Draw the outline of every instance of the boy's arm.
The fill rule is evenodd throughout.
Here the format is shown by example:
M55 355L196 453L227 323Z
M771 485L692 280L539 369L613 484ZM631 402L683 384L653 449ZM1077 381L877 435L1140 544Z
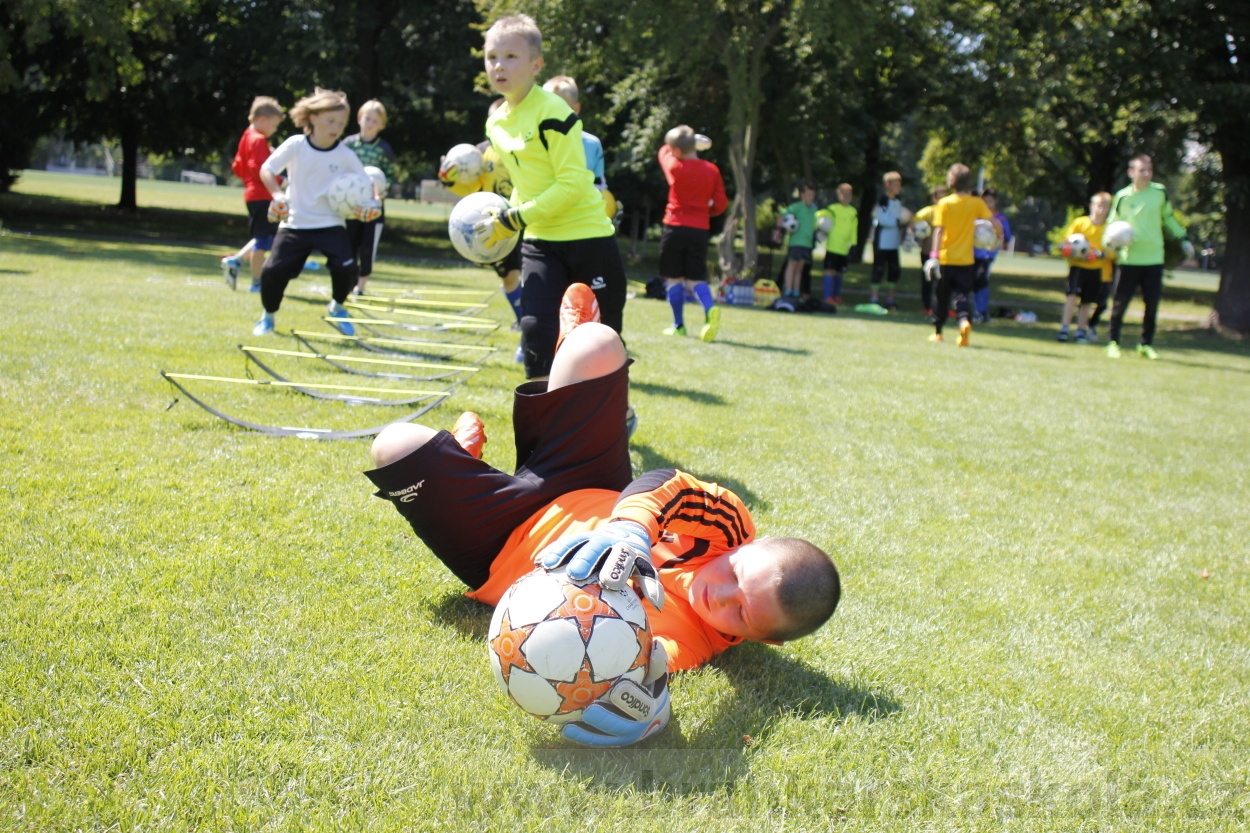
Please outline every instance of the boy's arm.
M1187 242L1187 231L1180 223L1175 216L1173 207L1169 199L1165 199L1162 213L1163 227L1175 238Z
M657 154L659 163L667 183L671 186L674 181L673 171L677 165L679 161L674 155L671 147L666 144L662 144Z
M755 535L754 524L746 507L736 494L716 484L705 482L674 468L645 473L628 486L621 494L613 511L612 519L633 521L646 529L653 542L665 531L705 540L726 549L732 549L753 539Z
M547 188L517 208L525 225L540 224L557 219L570 205L575 204L588 172L581 135L582 131L581 123L577 115L569 111L565 119L547 118L539 123L540 136L547 149L552 168L553 182Z
M717 216L723 213L726 209L729 202L725 190L722 176L718 168L713 165L713 169L715 173L714 180L714 188L710 212L710 216Z

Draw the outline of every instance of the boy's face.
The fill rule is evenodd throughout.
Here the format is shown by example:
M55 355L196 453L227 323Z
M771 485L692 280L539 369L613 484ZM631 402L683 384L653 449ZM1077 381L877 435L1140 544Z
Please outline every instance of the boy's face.
M312 129L311 138L323 146L331 144L341 136L347 123L347 112L344 108L336 110L329 110L309 115L308 120Z
M1089 208L1091 221L1095 224L1100 226L1106 219L1109 212L1109 201L1095 199L1091 201Z
M690 586L688 599L696 614L710 626L722 633L755 641L768 642L769 636L785 624L786 618L777 595L778 574L773 556L768 547L768 538L748 543L716 558L697 572Z
M815 199L815 191L812 189L806 189L806 188L801 191L801 201L804 203L809 205L813 203Z
M891 198L896 198L901 191L901 180L895 179L892 179L884 181L884 187L887 195Z
M267 138L273 135L281 121L283 117L276 115L267 115L263 116L258 116L253 122L253 127L259 132Z
M509 98L527 93L543 66L543 57L533 56L528 42L521 34L511 33L500 36L491 36L485 41L484 61L489 83L496 92Z
M853 195L851 189L840 189L837 193L838 200L843 205L849 205Z
M1141 160L1135 160L1129 163L1128 172L1129 178L1136 189L1141 190L1148 186L1152 180L1153 168L1151 161Z
M385 127L381 117L376 111L370 110L365 112L359 120L361 138L367 141L371 141Z
M995 196L991 195L986 195L983 200L991 211L995 211L997 201Z

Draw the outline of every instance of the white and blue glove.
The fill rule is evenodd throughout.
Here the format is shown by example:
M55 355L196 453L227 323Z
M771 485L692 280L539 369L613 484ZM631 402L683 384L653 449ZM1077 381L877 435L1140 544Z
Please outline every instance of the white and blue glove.
M667 653L659 639L653 639L647 672L642 685L626 679L620 680L605 694L584 710L581 719L564 725L560 731L564 738L580 745L604 748L628 746L662 731L667 725L671 715L670 698L668 687Z
M565 535L541 551L536 559L544 569L553 570L565 566L567 576L575 582L592 581L608 589L622 590L633 576L638 578L638 588L644 597L658 610L663 607L664 592L656 571L650 560L651 541L648 531L640 524L630 521L617 520L597 529Z

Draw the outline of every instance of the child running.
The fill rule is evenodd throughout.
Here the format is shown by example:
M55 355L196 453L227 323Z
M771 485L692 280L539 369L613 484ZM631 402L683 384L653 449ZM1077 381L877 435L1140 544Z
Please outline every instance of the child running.
M272 153L269 140L285 117L285 112L274 97L257 96L252 103L248 119L249 125L240 140L231 170L243 181L245 203L249 217L250 240L237 254L221 259L223 277L232 290L236 288L243 258L249 259L252 292L260 292L260 274L277 230L277 225L268 219L270 195L260 177L260 168Z
M500 471L480 460L486 435L480 418L464 412L449 432L411 424L388 425L372 444L374 470L366 472L381 498L389 500L438 559L470 588L468 596L491 605L538 561L548 568L564 564L573 578L594 573L605 558L625 557L627 566L640 562L642 576L656 576L663 589L659 607L647 607L649 619L670 671L692 669L741 641L784 642L812 633L831 616L840 598L840 580L832 560L816 546L797 538L757 538L751 516L737 494L670 467L633 478L622 416L626 407L629 362L618 335L603 324L562 321L562 341L548 380L521 384L513 400L517 464L515 476ZM624 746L664 727L610 717L592 708L564 735L584 744ZM667 691L656 688L646 696L666 699Z
M270 214L280 220L272 251L261 272L261 298L264 311L252 333L259 337L273 332L275 315L281 304L288 282L298 276L312 251L324 253L332 280L332 298L327 308L332 318L343 319L350 317L343 303L356 285L359 271L343 219L332 209L326 193L336 178L349 172L364 175L364 167L357 155L339 141L347 122L349 111L347 97L341 92L316 88L314 93L299 100L290 112L294 124L305 132L287 139L265 162L259 174L272 197ZM356 218L366 223L380 216L379 208L367 204L356 207ZM277 177L282 170L288 171L289 192L282 192ZM350 322L339 320L335 326L346 335L355 334Z
M712 142L686 125L681 125L668 131L657 156L669 188L663 221L659 262L660 273L665 282L667 299L673 311L673 326L662 331L667 335L686 335L684 307L687 288L693 293L703 308L704 320L700 334L701 341L710 342L717 336L721 312L715 303L708 285L707 252L711 216L718 216L729 206L721 174L716 164L698 158L699 149L709 149Z

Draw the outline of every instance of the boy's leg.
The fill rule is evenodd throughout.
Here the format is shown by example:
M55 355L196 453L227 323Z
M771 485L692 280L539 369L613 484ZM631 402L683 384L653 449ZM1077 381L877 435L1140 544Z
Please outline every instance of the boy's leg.
M1074 294L1066 294L1065 301L1061 317L1061 333L1066 333L1069 327L1073 311L1077 304L1077 296Z
M1161 299L1163 279L1163 265L1142 267L1141 285L1143 298L1145 304L1140 343L1148 346L1152 345L1155 333L1158 308Z
M276 234L271 252L262 269L261 276L261 301L265 312L270 315L276 313L280 307L286 287L290 280L299 275L309 254L314 250L315 245L309 233L293 229L282 228Z
M332 281L332 296L335 304L341 306L356 285L359 274L359 265L353 253L350 239L345 228L333 227L317 230L317 248L327 257L327 266L330 272Z
M666 298L671 308L673 319L673 326L664 330L667 335L685 335L684 321L685 287L682 278L663 277L666 287Z
M943 327L947 319L951 293L951 280L947 272L950 267L944 266L940 277L934 290L935 295L934 312L934 323L936 335L941 336Z
M573 328L565 338L553 362L546 390L553 391L581 382L606 376L623 367L626 361L626 355L623 343L615 331L601 323L589 322Z
M1125 265L1119 268L1119 277L1114 294L1109 329L1109 342L1119 343L1124 316L1140 281L1139 267Z
M873 264L870 276L870 303L878 303L880 285L885 277L886 269L885 256L883 250L879 249L874 238L873 249Z
M361 224L360 239L354 243L353 248L357 255L359 267L359 275L353 291L357 294L364 294L368 279L371 275L383 226L383 220L379 219L371 222Z
M564 291L571 282L569 266L562 252L566 244L547 241L522 240L521 244L523 261L521 330L526 379L543 378L549 376L559 330L559 307Z
M887 301L886 306L892 308L896 307L895 295L897 284L901 276L900 255L898 249L885 251L887 270L886 274L887 292Z

